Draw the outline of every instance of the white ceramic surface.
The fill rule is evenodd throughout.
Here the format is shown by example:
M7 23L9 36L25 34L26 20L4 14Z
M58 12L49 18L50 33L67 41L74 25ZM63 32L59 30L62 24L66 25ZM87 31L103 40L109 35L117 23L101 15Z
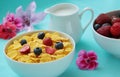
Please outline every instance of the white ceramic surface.
M92 28L93 34L96 41L100 46L108 52L114 55L115 55L115 56L120 58L120 39L110 38L102 35L96 32L93 28L92 26ZM116 16L120 14L120 10L115 10L117 11L113 11L106 13L106 14L111 17L114 16ZM95 23L94 21L94 23L93 26Z
M8 42L4 50L4 54L9 66L10 66L13 71L17 73L20 77L56 77L64 72L68 67L72 61L73 59L74 54L75 44L74 40L68 35L64 33L60 32L59 33L63 36L69 38L71 42L73 45L73 49L69 54L64 57L54 61L43 63L26 63L18 62L9 58L6 54L5 51L7 46L8 48L8 45L10 45L12 41L24 35L28 35L35 32L41 32L39 31L32 31L34 32L30 32L22 34L13 38ZM53 31L47 31L50 32L55 32Z
M108 52L118 57L120 57L120 39L115 39L106 37L99 34L94 30L93 29L93 34L96 41L100 46Z
M45 12L49 14L50 14L50 27L49 27L50 29L64 32L70 35L71 36L72 36L76 43L79 42L80 39L85 30L91 22L93 18L93 10L89 8L85 8L84 11L83 9L81 13L79 13L79 7L76 6L76 5L69 3L59 3L61 4L57 4L49 8L45 9ZM84 23L88 24L82 28L81 24L80 20L81 22L81 17L86 11L90 11L91 13L91 17L90 21L86 23L86 22Z

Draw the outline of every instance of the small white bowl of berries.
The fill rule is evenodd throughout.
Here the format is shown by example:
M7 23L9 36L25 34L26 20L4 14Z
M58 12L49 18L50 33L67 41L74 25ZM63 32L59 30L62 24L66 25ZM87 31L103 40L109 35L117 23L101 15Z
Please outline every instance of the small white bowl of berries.
M96 41L102 48L114 55L118 57L120 57L120 10L115 10L117 11L112 11L107 13L103 13L98 16L95 20L93 24L92 30L93 28L93 34Z
M26 32L26 33L19 35L11 39L6 45L4 50L4 54L8 64L12 69L15 72L20 76L23 77L56 77L63 73L68 67L72 61L73 59L74 54L75 44L74 40L68 35L66 33L54 31L48 30L40 30L38 31Z

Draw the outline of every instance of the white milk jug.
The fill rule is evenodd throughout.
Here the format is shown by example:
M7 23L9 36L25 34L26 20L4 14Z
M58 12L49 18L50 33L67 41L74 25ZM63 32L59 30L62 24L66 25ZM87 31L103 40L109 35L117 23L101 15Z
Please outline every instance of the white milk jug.
M49 8L45 9L45 13L51 14L50 15L50 27L49 27L50 29L64 32L70 35L71 36L72 36L76 43L79 42L80 39L82 35L88 26L91 22L93 18L94 14L92 9L88 8L85 8L80 14L79 11L79 7L76 6L76 5L69 3L59 3L61 4L57 4ZM81 16L82 16L84 12L87 12L85 11L89 11L91 12L91 16L90 20L84 28L82 28L81 23Z

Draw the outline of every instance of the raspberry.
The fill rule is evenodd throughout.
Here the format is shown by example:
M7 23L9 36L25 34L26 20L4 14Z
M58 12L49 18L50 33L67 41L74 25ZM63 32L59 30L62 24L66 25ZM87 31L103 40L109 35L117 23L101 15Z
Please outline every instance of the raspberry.
M30 53L30 46L27 44L23 45L23 46L20 50L21 53L26 54Z
M110 30L111 26L104 26L100 27L97 31L98 33L104 36L110 37L111 33L110 35Z
M54 48L50 47L45 47L46 54L47 53L52 55L52 53L53 55L56 50Z
M117 22L113 24L110 30L111 33L114 38L116 38L120 37L120 22Z
M113 17L111 23L113 24L117 22L120 22L120 18L116 17Z
M44 38L43 40L43 44L48 46L52 46L53 44L52 40L50 39L52 38Z
M106 14L101 14L96 18L95 23L96 24L98 24L102 25L104 23L111 23L111 18Z

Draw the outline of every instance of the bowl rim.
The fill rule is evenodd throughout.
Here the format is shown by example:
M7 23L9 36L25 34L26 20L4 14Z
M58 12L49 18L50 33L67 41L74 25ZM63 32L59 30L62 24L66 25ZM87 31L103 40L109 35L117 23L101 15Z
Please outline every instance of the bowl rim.
M107 14L115 12L120 12L120 10L116 9L117 10L112 10L108 12L105 12L105 14Z
M16 36L10 39L5 45L3 53L6 58L13 62L23 64L37 65L40 64L41 65L46 64L53 63L57 61L61 60L65 58L71 54L73 53L74 55L75 49L75 45L76 47L75 42L71 36L63 32L58 31L54 30L36 30L34 31L28 32L20 34L19 34ZM43 63L29 63L21 62L11 59L8 55L7 57L6 51L5 51L7 47L6 46L11 42L17 38L21 36L26 35L31 33L42 32L42 31L51 32L56 32L62 34L60 35L65 35L65 37L68 37L73 45L73 48L71 52L70 52L65 56L56 60L51 61Z
M115 12L120 12L120 10L116 9L117 10L113 10L106 12L102 12L105 14L107 14ZM95 17L95 19L101 14L103 13L101 13ZM96 21L93 21L93 25L94 23Z
M105 39L107 39L115 41L120 41L120 39L112 38L105 36L102 35L97 32L96 31L94 28L95 19L93 22L92 29L94 33L101 37ZM120 13L120 10L114 10L104 13L105 14L113 13L114 12L118 12L119 11ZM95 18L96 19L98 16Z

